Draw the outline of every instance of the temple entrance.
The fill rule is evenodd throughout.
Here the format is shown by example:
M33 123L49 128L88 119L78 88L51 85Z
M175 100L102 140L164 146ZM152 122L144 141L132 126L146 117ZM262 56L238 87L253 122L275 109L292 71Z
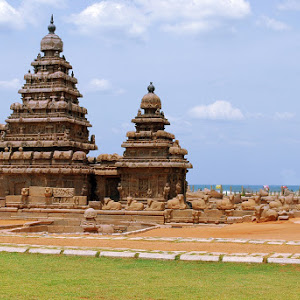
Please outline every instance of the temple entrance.
M118 186L119 181L120 183L120 178L116 177L117 178L106 178L105 181L105 197L108 197L112 199L112 200L116 200L118 201L120 197L119 198L119 193L117 188Z

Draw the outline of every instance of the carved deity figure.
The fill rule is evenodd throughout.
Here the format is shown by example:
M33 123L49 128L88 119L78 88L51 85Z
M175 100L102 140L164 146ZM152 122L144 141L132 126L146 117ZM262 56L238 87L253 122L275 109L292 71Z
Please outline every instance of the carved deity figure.
M181 194L182 186L181 187L181 183L179 180L176 185L176 193L177 195Z
M123 187L122 186L120 182L118 184L117 191L118 189L120 199L123 199L124 195Z
M147 191L147 197L150 198L152 197L152 191L150 187Z
M6 133L7 132L3 131L1 133L1 140L3 141L5 139Z
M81 196L86 196L88 192L88 189L86 184L85 183L82 187L81 192Z
M95 144L95 135L91 135L91 144Z
M166 183L166 184L163 191L163 196L165 200L168 200L169 198L170 191L170 187L169 183Z

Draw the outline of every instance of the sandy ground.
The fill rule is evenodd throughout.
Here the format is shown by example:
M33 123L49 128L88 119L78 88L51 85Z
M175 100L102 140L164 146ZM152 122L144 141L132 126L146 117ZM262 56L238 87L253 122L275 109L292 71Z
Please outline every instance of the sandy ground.
M270 253L274 252L285 253L300 253L300 246L286 245L249 244L229 243L222 243L212 242L208 243L196 242L183 242L151 241L107 240L88 239L86 236L78 239L67 238L35 237L28 237L24 236L0 236L0 243L25 244L51 246L88 247L89 248L104 248L108 247L115 248L122 248L169 251L202 251L213 252L236 253ZM222 227L213 227L203 226L183 228L166 228L156 229L143 233L132 236L155 237L195 237L204 238L213 237L234 238L261 239L300 240L300 223L294 223L300 221L300 219L293 219L289 221L285 221L265 223L246 223L238 224ZM12 224L10 219L4 225ZM16 219L12 222L19 222ZM4 224L2 219L0 224Z
M288 221L281 221L262 223L247 223L233 224L229 226L221 227L214 227L202 226L191 228L165 228L155 229L138 235L138 236L151 237L188 237L207 238L211 237L218 238L233 238L256 239L265 239L294 240L300 240L300 218L296 219L292 219Z
M4 220L0 219L0 226L5 225L20 225L18 224L22 225L26 223L33 222L37 220Z
M202 251L213 252L236 253L270 253L274 252L283 253L300 253L300 246L282 245L265 245L247 244L225 243L219 243L213 242L209 243L189 242L180 242L150 241L111 240L92 240L81 238L83 239L64 239L44 238L40 237L36 238L32 238L8 236L2 236L0 239L0 243L26 244L50 246L61 246L97 248L104 248L108 247L115 248L143 249L148 250L175 251Z

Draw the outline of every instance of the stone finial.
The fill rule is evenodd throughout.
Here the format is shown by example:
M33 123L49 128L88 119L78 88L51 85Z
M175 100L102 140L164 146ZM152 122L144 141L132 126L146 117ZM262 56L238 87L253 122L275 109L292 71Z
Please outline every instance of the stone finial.
M56 29L56 25L55 27L53 19L53 15L52 13L50 23L48 27L49 33L50 34L54 34Z
M149 93L154 93L155 88L152 81L151 83L150 81L150 84L147 88Z

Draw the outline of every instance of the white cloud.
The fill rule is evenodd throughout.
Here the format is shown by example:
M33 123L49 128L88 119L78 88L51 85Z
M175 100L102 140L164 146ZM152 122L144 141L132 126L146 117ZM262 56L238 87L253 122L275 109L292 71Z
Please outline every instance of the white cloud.
M20 80L15 78L15 79L10 80L6 81L0 81L0 89L15 89L20 87L21 85Z
M65 8L66 6L67 0L22 0L18 7L15 7L9 4L9 2L5 0L0 0L0 28L11 29L22 29L26 27L26 25L30 24L37 25L44 16L42 12L44 8L50 7L61 8ZM50 12L49 14L49 21L50 19Z
M283 1L283 2L277 5L278 9L283 10L293 10L297 11L300 10L300 1L298 0L285 0L287 1Z
M14 29L19 29L23 27L22 21L22 17L20 13L6 1L4 0L0 0L0 28L4 28L2 27Z
M92 79L89 85L91 89L99 91L109 91L112 87L112 86L109 80L105 79L100 79L94 78L96 79Z
M125 1L115 0L109 1L105 0L92 4L79 13L71 15L68 21L75 24L82 33L87 34L93 34L97 31L109 31L114 30L130 36L139 37L144 36L150 26L157 24L162 30L179 34L182 33L197 33L214 29L227 20L242 19L251 13L250 4L245 0L139 0Z
M125 32L132 37L139 36L145 32L148 24L146 19L141 10L132 3L128 1L100 1L102 2L94 3L86 8L78 14L72 14L68 21L78 26L81 33L94 35L95 30L106 31Z
M240 109L236 108L233 107L231 103L227 101L222 101L220 100L208 105L200 105L193 108L189 111L189 115L192 117L199 119L214 120L242 120L245 118L243 114Z
M285 23L269 17L265 16L261 16L256 23L259 26L265 27L272 30L277 31L285 31L290 29L290 26Z
M276 112L274 115L274 119L277 120L287 120L291 119L295 117L295 114L290 112Z
M123 89L119 89L115 88L109 80L105 79L93 78L88 85L88 90L90 91L94 91L101 92L106 94L110 94L119 95L124 93L126 91Z

